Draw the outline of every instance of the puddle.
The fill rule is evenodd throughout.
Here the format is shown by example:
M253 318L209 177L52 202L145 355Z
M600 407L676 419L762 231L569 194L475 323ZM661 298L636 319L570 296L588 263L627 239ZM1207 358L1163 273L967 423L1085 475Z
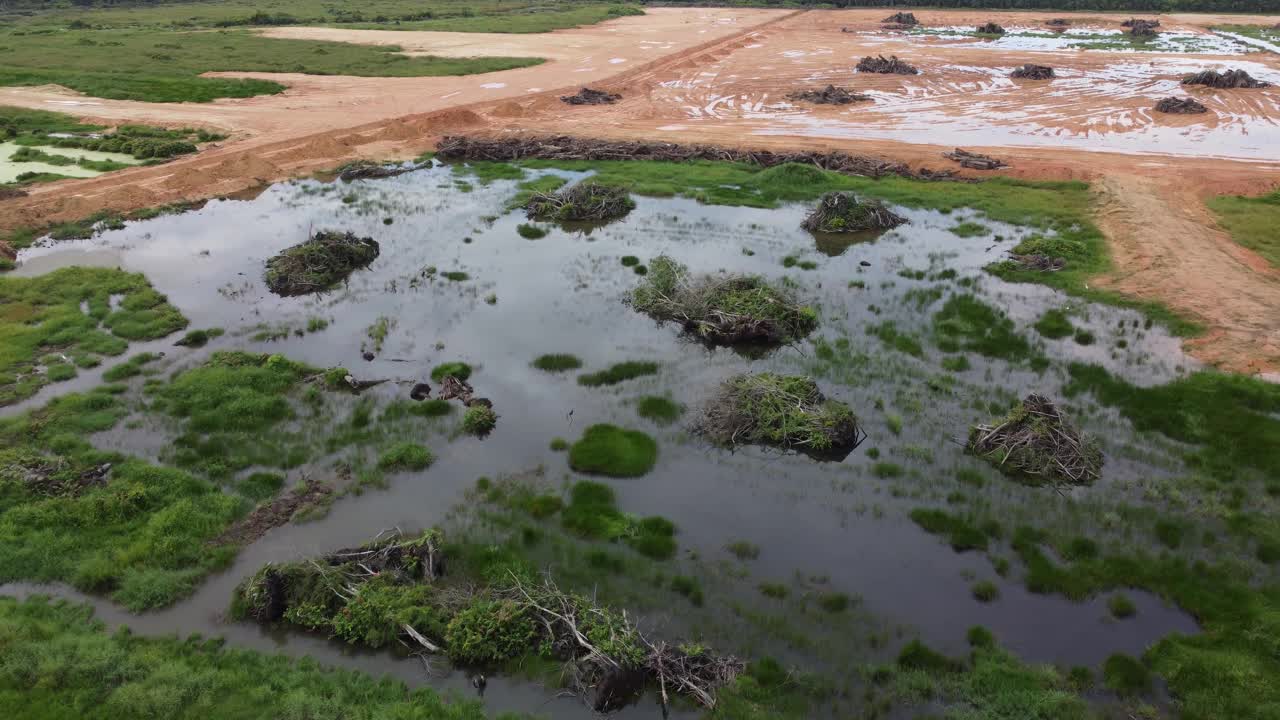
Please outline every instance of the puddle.
M274 634L221 620L235 584L266 562L295 560L366 540L387 527L415 528L439 522L479 476L496 477L543 465L556 483L566 470L564 455L547 449L553 437L575 438L591 423L608 422L650 431L662 448L655 470L643 478L612 483L627 512L666 515L677 524L681 548L715 560L729 541L748 540L764 549L739 592L756 600L755 582L825 574L832 589L859 595L865 610L947 651L962 652L966 628L981 623L1028 661L1097 665L1113 652L1138 653L1169 632L1195 632L1191 618L1142 593L1130 593L1140 612L1122 623L1107 621L1104 599L1082 604L1027 594L1016 579L999 580L1003 598L986 606L970 596L972 578L996 579L984 556L957 553L904 518L909 509L942 500L931 479L973 464L949 438L986 415L992 395L1059 394L1066 361L1097 362L1138 383L1164 382L1195 366L1161 328L1142 329L1134 311L1081 304L1045 287L1007 284L981 272L1030 230L982 220L992 235L961 239L949 230L973 215L894 208L911 222L879 237L837 244L799 229L807 208L795 205L773 210L705 206L685 199L639 198L627 219L585 233L555 228L538 241L518 236L524 213L505 211L516 184L500 180L464 193L450 168L434 168L381 180L332 185L309 180L271 186L253 200L213 200L197 211L133 223L95 238L23 250L21 272L101 257L147 276L198 328L223 327L229 332L199 352L168 347L170 367L181 367L223 347L278 353L318 366L346 366L364 377L394 380L369 391L381 398L402 397L439 362L460 360L477 367L470 381L499 410L498 428L487 438L430 439L437 461L427 472L398 474L387 489L340 500L325 519L276 529L245 550L229 569L203 583L194 596L170 609L134 618L95 600L110 622L124 621L141 631L223 634L237 644L297 654L425 683L419 663L363 654L312 637ZM841 463L816 463L802 456L751 449L730 453L709 449L680 428L658 429L636 416L634 399L667 392L694 409L729 375L747 370L814 371L814 347L804 342L754 360L726 349L709 349L628 309L620 300L638 278L620 259L630 254L646 262L668 253L697 273L727 271L790 277L798 294L822 309L819 334L869 355L858 374L828 368L817 373L824 392L853 406L872 438ZM888 351L864 328L887 320L923 339L941 299L927 300L930 288L964 293L954 282L926 279L945 268L1011 316L1023 333L1048 307L1077 306L1076 326L1095 332L1096 345L1045 340L1043 351L1059 364L1043 375L970 355L971 366L934 391L940 354L930 347L924 361ZM339 228L378 239L382 251L372 265L326 296L280 298L268 292L261 278L264 260L319 228ZM1136 440L1116 417L1102 413L1082 420L1110 452L1102 483L1074 494L1103 504L1131 493L1126 481L1170 474L1162 448L1150 448L1148 463L1115 452ZM661 373L610 388L589 389L529 367L534 357L551 352L576 353L590 371L624 360L659 360ZM491 682L487 699L498 709L538 710L548 695L528 684ZM327 330L255 342L250 330L262 323L301 329L313 316L328 319ZM396 319L379 356L370 363L359 358L366 330L382 316ZM992 475L982 498L1034 497L1065 504L1057 495L1011 484ZM157 452L135 433L121 432L95 437L97 445L146 454ZM908 468L905 478L885 481L872 475L869 447ZM53 386L25 406L93 382L90 373ZM423 279L427 267L468 273L470 280ZM889 412L908 415L899 436L885 430ZM816 262L815 270L783 269L787 255ZM575 717L581 706L557 701L555 717ZM460 673L432 683L465 691ZM656 717L656 708L640 707L627 713Z
M17 162L10 160L11 156L24 146L11 142L1 142L0 147L0 184L15 181L21 174L30 172L43 173L51 173L80 178L97 176L103 173L74 165L56 165L39 162ZM83 158L96 161L107 160L133 165L141 162L127 154L94 151L71 148L61 148L50 146L35 146L34 149L49 155L56 155L74 159Z
M1216 33L1166 30L1145 42L1134 42L1125 31L1099 28L1074 28L1059 32L1037 28L1009 27L1004 35L997 37L979 36L971 26L917 28L908 33L910 37L929 38L944 42L972 42L966 48L977 49L1032 51L1088 50L1112 52L1122 52L1233 55L1255 52L1258 48L1229 33Z

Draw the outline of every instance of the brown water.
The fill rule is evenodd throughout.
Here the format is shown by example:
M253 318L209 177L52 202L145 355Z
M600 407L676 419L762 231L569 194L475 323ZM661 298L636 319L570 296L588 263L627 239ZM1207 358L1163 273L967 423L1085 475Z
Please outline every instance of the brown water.
M690 200L641 198L627 219L586 233L556 229L539 241L515 233L524 213L504 210L516 188L509 180L462 192L449 168L434 168L390 179L347 184L304 181L275 185L255 199L213 201L198 211L136 223L90 240L29 249L20 256L22 274L94 258L142 272L190 318L192 328L223 327L229 332L200 351L174 348L168 340L133 347L165 350L167 368L189 367L218 348L278 352L317 366L344 365L360 377L394 380L370 391L381 398L402 397L438 363L461 359L477 368L470 381L501 415L489 438L428 439L439 460L425 472L393 475L388 489L340 499L324 520L278 528L244 550L230 569L205 581L194 596L164 611L133 617L95 601L104 617L147 633L224 634L233 644L300 655L472 693L461 673L429 678L418 661L353 650L321 639L223 620L235 584L267 562L290 561L366 540L388 527L417 528L439 523L476 480L544 466L555 483L567 471L564 455L547 449L552 437L574 438L591 423L608 422L646 430L661 443L657 467L642 479L611 481L626 512L664 515L677 523L681 548L713 559L729 541L749 540L764 549L734 593L744 602L758 602L755 582L825 574L832 589L862 597L860 611L948 652L962 652L966 628L980 623L1027 661L1096 665L1113 652L1137 653L1169 632L1195 632L1192 618L1145 592L1130 592L1139 613L1123 623L1109 620L1104 597L1085 603L1028 594L1017 577L997 579L983 555L957 553L904 517L914 506L943 506L955 466L976 466L951 439L991 414L985 405L1036 391L1058 396L1068 360L1098 362L1136 383L1165 382L1195 365L1161 328L1142 330L1137 313L1088 304L1074 323L1099 337L1094 346L1042 340L1055 365L1043 375L970 354L971 368L938 387L940 352L928 346L924 361L888 350L863 327L892 318L900 330L927 339L930 316L943 301L921 307L905 296L910 290L956 284L900 278L898 271L955 269L961 278L975 278L973 292L1007 312L1024 333L1046 308L1081 304L1045 287L1007 284L980 272L1030 230L984 221L998 237L959 238L947 230L971 214L898 209L911 223L841 251L799 229L803 205L770 210L704 206ZM821 363L808 341L753 359L693 342L622 305L622 296L639 279L618 261L625 254L648 260L667 252L697 272L737 271L789 277L822 314L819 335L834 341L846 336L858 362ZM731 453L711 449L680 427L659 429L635 415L634 398L667 392L694 409L724 377L746 370L814 371L826 394L853 406L871 438L842 462L819 463L800 455L749 449ZM1040 513L1069 514L1085 529L1104 521L1104 508L1137 492L1128 481L1168 476L1176 467L1168 448L1137 437L1110 413L1075 408L1075 416L1103 441L1109 456L1101 483L1068 496L1012 484L991 473L972 501L1008 507L1007 529ZM381 256L333 294L282 299L267 292L261 278L264 260L321 228L349 229L380 241ZM661 361L660 375L591 390L529 367L533 357L550 352L576 353L589 371L626 359ZM587 715L583 708L529 683L496 680L485 695L492 708ZM122 429L94 438L99 445L154 457L164 450L164 436ZM324 330L270 343L251 340L258 325L303 327L312 316L331 320ZM360 360L366 329L384 315L395 322L376 361ZM902 479L879 479L871 473L870 448L907 469ZM26 406L100 381L91 370L75 380L51 386ZM982 605L969 593L973 578L996 580L1002 598ZM780 261L790 254L819 263L816 271L784 270ZM471 274L465 283L423 276L428 267ZM897 640L889 649L848 651L869 662L897 651ZM905 417L900 436L885 427L890 413ZM4 592L30 593L32 586L13 583ZM1123 322L1127 349L1113 342ZM647 702L628 713L657 714ZM732 637L710 638L732 650Z

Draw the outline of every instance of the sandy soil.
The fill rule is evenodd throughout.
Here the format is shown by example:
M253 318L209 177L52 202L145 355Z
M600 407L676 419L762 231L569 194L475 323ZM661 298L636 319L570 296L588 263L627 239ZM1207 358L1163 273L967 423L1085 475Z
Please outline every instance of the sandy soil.
M355 157L408 157L432 147L436 138L452 132L549 132L774 148L842 149L938 168L952 167L940 152L958 144L1005 158L1014 177L1100 180L1101 222L1112 244L1118 271L1099 283L1136 296L1158 300L1203 320L1213 332L1187 346L1199 358L1233 371L1280 373L1280 276L1263 261L1218 232L1199 198L1223 192L1258 193L1280 184L1280 90L1191 91L1212 113L1188 118L1155 114L1149 109L1160 96L1189 93L1176 82L1182 73L1201 67L1247 67L1253 74L1280 82L1280 57L1267 53L1215 56L1003 48L979 41L945 41L878 32L885 9L797 13L758 10L664 9L583 28L535 36L280 28L268 34L400 45L406 52L458 56L505 55L548 57L544 65L492 74L450 78L365 78L254 74L290 84L284 94L193 106L83 99L58 88L0 88L0 103L78 111L90 118L223 127L234 135L225 145L167 165L33 188L31 197L0 203L0 228L76 219L104 207L123 209L239 192L252 185L331 167ZM1007 27L1033 27L1063 13L915 11L925 25L965 26L993 20ZM875 101L841 108L796 106L781 99L791 90L832 82L870 93ZM920 76L870 76L851 72L859 56L894 52L922 68ZM624 94L618 105L567 109L556 96L588 82ZM1209 24L1276 22L1247 16L1161 16L1163 27L1197 33ZM1007 71L1027 61L1055 66L1061 79L1040 83L1008 80ZM1075 27L1117 27L1127 15L1067 14Z

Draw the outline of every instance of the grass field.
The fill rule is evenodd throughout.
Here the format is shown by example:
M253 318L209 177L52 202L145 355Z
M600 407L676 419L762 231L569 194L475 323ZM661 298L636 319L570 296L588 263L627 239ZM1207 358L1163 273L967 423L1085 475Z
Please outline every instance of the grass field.
M1208 200L1207 205L1215 212L1219 223L1237 243L1257 253L1274 266L1280 268L1280 233L1276 232L1280 224L1280 190L1256 197L1225 195Z

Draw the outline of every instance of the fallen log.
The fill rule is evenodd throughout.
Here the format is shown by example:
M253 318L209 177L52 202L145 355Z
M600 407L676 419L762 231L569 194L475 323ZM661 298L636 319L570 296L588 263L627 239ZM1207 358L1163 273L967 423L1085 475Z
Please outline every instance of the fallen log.
M948 159L959 163L962 167L979 170L993 170L1007 167L1006 163L990 156L970 152L956 147L953 151L944 153L943 156Z

